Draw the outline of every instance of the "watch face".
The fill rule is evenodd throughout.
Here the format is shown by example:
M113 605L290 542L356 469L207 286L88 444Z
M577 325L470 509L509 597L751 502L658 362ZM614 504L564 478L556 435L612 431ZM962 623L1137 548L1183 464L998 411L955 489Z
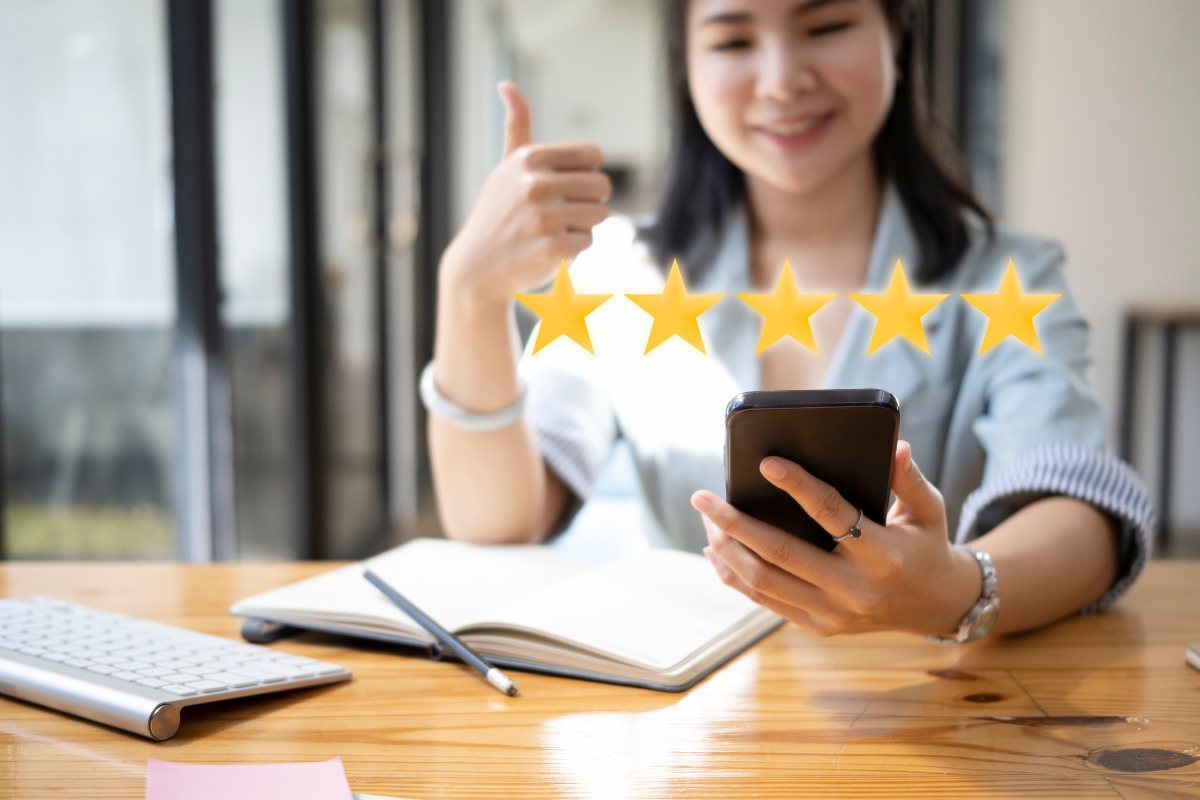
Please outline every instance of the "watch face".
M994 624L998 616L999 610L999 604L998 600L992 600L983 609L972 626L972 638L975 639L981 638L987 634Z

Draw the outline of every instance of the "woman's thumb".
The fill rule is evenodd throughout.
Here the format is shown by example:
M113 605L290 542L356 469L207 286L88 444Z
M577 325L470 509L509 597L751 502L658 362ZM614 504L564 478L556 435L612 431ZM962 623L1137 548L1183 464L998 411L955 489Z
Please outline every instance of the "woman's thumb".
M502 81L497 87L506 110L505 125L504 158L521 147L532 143L532 123L530 110L524 95L516 85L510 81Z
M892 488L898 499L908 511L918 519L924 521L932 520L944 515L944 506L941 494L923 475L913 459L909 443L902 440L897 445L892 484Z

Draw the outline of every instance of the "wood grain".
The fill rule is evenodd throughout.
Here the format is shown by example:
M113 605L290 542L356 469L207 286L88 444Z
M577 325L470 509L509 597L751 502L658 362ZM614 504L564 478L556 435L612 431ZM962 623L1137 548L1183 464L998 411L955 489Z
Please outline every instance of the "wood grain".
M1070 620L1026 636L968 646L939 645L908 635L884 634L818 639L786 626L686 694L672 695L533 675L517 674L522 696L506 699L463 666L429 662L386 648L308 634L272 647L343 664L357 673L349 684L189 708L177 737L160 744L20 701L0 699L0 797L142 797L147 757L190 762L282 762L342 757L354 791L413 798L516 797L811 797L1197 797L1200 789L1200 674L1184 665L1185 643L1200 640L1200 562L1154 562L1136 587L1108 614ZM239 622L224 612L235 599L330 569L332 564L12 564L0 565L0 591L6 596L48 595L235 638Z

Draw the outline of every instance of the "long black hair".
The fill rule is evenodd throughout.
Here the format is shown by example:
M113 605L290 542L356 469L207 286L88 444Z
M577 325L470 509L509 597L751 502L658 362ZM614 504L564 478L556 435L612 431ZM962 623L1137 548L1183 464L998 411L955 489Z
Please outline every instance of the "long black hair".
M893 183L904 205L920 246L921 258L914 277L923 284L938 280L953 269L969 245L964 212L973 212L992 235L993 220L962 178L961 156L933 118L926 87L925 10L924 0L879 0L890 24L900 37L896 57L900 75L890 110L873 144L874 163L880 180ZM675 257L692 280L702 274L714 258L726 219L745 195L744 173L719 151L702 128L690 95L686 70L687 14L689 0L666 1L667 70L672 108L672 139L665 190L654 223L640 231L658 265L665 267Z

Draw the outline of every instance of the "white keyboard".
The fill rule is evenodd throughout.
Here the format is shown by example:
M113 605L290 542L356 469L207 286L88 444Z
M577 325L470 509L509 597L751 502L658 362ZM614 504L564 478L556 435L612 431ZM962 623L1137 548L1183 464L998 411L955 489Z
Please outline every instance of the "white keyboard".
M210 635L45 598L27 600L0 599L0 693L55 708L159 740L170 738L178 730L181 707L350 679L352 672L336 665Z

